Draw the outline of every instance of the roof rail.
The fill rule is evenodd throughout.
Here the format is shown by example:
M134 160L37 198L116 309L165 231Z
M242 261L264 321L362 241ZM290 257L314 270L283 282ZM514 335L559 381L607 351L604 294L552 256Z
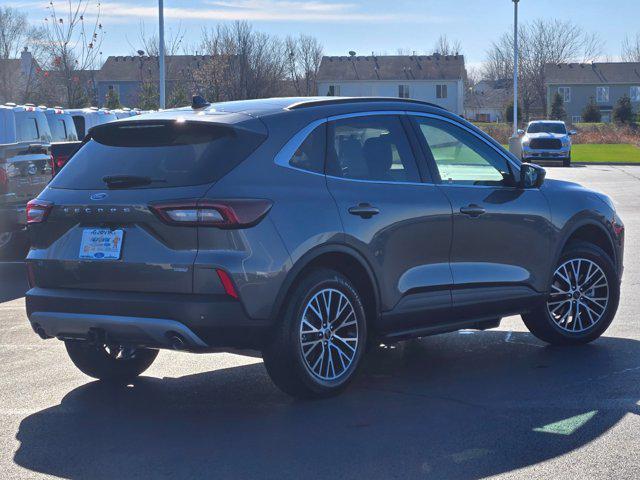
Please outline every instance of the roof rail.
M325 105L337 105L341 104L382 102L386 103L391 102L408 103L432 107L444 110L447 110L443 107L433 103L411 99L391 97L336 97L332 98L322 98L324 99L313 98L309 100L298 101L286 107L287 110L295 110L310 107Z

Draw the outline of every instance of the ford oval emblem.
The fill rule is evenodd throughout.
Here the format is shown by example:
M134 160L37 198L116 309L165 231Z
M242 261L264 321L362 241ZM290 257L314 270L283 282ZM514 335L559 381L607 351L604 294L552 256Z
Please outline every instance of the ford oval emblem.
M91 201L92 200L101 200L106 198L107 197L107 193L95 193L90 196Z

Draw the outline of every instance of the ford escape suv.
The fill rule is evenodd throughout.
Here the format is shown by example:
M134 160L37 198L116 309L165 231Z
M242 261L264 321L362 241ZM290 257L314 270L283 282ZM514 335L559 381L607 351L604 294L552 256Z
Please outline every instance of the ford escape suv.
M459 117L433 105L408 100L373 98L282 98L212 104L195 97L193 107L148 114L93 127L76 155L27 209L32 246L26 261L31 288L25 298L32 329L43 338L63 339L72 362L86 374L104 380L127 382L150 366L161 347L196 352L239 349L260 349L269 375L282 390L298 397L326 396L340 392L355 375L367 345L460 330L495 328L504 316L520 313L532 334L552 344L578 344L594 340L607 329L617 310L622 269L624 227L608 197L571 183L545 179L544 169L518 161L487 135Z

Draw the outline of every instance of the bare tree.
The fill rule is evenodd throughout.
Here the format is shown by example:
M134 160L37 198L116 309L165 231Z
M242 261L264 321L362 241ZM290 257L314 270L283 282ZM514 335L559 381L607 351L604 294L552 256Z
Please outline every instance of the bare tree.
M67 106L72 107L78 107L83 106L92 101L95 94L95 80L86 72L96 68L103 36L103 30L101 22L101 7L99 2L89 10L90 5L89 0L66 0L60 10L63 14L59 14L56 5L52 0L49 5L49 15L45 20L45 36L49 61L48 67L62 84ZM87 16L88 10L91 17L90 21Z
M255 32L247 22L236 22L231 25L219 25L215 28L204 31L200 50L210 57L195 75L199 88L211 99L217 101L254 98L279 95L283 90L286 78L286 48L284 43L277 38L260 32Z
M444 56L453 55L458 55L461 51L461 45L459 41L457 40L450 41L446 34L440 36L434 45L433 52Z
M634 36L626 36L623 41L622 45L622 49L621 56L623 61L628 62L640 62L640 31Z
M545 65L570 62L590 62L601 54L602 43L597 35L585 32L578 26L568 21L539 19L522 25L519 31L519 92L525 118L529 118L533 110L546 111ZM485 78L499 80L511 78L513 74L513 33L504 33L489 49L483 72Z
M139 23L137 39L132 42L127 37L127 41L131 49L131 56L137 56L139 51L144 51L147 56L156 57L159 55L159 42L157 33L153 30L150 34L147 30L145 23L141 20ZM184 44L184 40L186 32L180 23L176 30L169 29L165 38L165 54L168 56L173 56L185 51Z
M28 51L32 59L38 59L42 50L42 29L29 25L26 14L10 7L0 7L0 60L8 60L0 70L0 101L13 101L22 103L33 99L38 73L37 65L34 61L30 61L28 55L25 61L30 63L27 65L21 64L18 69L9 66L9 60L19 58L22 50Z
M301 35L298 37L289 37L285 40L286 58L286 63L288 71L288 75L293 85L297 95L307 96L316 95L317 91L316 80L323 54L323 50L322 46L316 38L308 35Z

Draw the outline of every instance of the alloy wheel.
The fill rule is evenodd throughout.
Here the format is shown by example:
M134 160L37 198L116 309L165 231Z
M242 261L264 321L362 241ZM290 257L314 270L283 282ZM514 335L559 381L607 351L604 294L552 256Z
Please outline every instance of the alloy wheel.
M559 266L554 273L551 292L547 301L547 309L550 317L556 325L563 330L572 333L581 333L591 328L598 323L605 313L609 300L609 285L605 274L601 267L594 262L584 258L574 258L566 261Z
M350 300L341 291L331 288L325 288L316 293L307 303L302 314L299 333L300 345L305 366L314 377L326 381L332 381L340 378L347 372L354 361L358 348L358 324L355 310Z

